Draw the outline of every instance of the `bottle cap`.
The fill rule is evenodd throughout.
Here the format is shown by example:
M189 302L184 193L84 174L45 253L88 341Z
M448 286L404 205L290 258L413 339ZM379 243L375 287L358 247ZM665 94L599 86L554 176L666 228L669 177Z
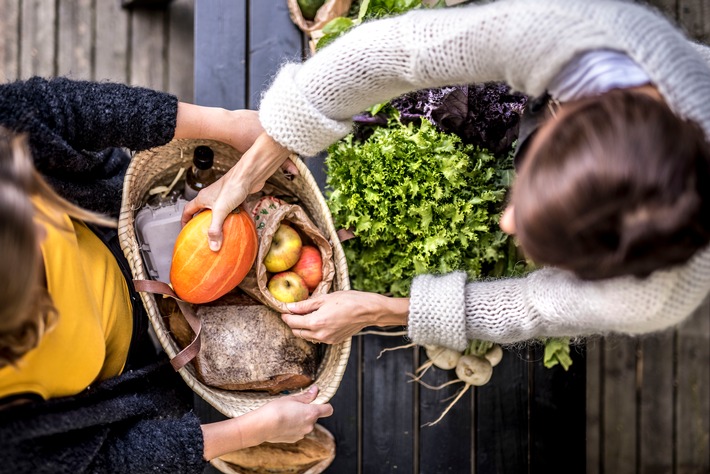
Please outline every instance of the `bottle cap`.
M193 158L193 162L195 166L199 169L203 170L207 170L213 166L213 160L214 156L213 151L210 147L202 145L195 148Z

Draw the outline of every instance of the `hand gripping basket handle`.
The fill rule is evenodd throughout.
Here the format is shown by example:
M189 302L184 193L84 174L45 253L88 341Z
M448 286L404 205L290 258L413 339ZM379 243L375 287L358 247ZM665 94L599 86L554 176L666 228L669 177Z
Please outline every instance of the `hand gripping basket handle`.
M182 313L195 335L195 338L183 349L177 354L169 361L176 372L192 360L198 353L201 347L200 332L201 334L201 323L190 304L180 299L174 292L170 286L162 282L154 280L138 280L134 279L133 281L136 291L141 292L146 292L165 295L175 299Z

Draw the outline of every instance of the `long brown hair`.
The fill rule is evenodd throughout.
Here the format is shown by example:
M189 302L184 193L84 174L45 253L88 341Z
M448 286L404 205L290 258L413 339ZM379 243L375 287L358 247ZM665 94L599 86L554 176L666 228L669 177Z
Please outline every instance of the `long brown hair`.
M43 334L55 324L57 316L52 300L45 286L40 245L39 226L48 225L63 226L54 213L66 213L73 218L103 225L115 225L114 221L75 206L57 195L34 169L25 138L0 127L0 219L2 223L0 230L0 259L3 265L0 274L0 367L15 363L19 358L37 345ZM32 204L32 197L38 197L52 212L46 214Z
M700 127L675 115L666 104L645 94L633 91L615 90L598 97L567 104L530 145L512 192L517 239L526 255L538 264L567 268L586 280L626 275L646 276L655 270L684 262L710 241L710 153L707 141Z

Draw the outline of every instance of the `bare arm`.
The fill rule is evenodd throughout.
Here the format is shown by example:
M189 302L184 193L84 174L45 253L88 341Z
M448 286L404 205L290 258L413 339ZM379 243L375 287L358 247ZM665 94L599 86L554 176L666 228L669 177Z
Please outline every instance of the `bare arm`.
M202 429L204 440L204 459L210 460L230 452L258 445L264 442L281 443L292 443L298 441L313 430L315 424L319 418L330 416L333 411L331 404L311 404L318 392L317 387L312 386L308 391L294 395L277 399L253 411L236 418L202 425Z
M308 340L317 341L332 344L342 342L368 326L377 326L381 327L407 325L409 309L409 299L388 297L381 294L356 291L339 291L306 300L301 302L288 304L288 309L294 314L283 314L282 319L291 327L295 334Z

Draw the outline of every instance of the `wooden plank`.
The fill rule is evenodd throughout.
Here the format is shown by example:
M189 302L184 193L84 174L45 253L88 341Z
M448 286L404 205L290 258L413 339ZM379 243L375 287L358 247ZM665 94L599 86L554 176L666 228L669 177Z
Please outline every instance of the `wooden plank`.
M691 38L703 42L707 42L708 38L708 25L706 25L705 0L678 0L677 20L680 26Z
M245 0L199 0L195 6L195 102L201 105L223 107L229 109L242 109L246 107L246 94L247 80L246 71L247 13Z
M656 8L670 19L677 25L678 23L677 15L678 13L678 0L649 0L647 3Z
M177 96L179 100L186 102L194 102L194 8L195 0L174 0L170 5L168 10L169 24L169 30L167 77L167 91Z
M131 48L129 81L133 85L137 85L158 90L165 90L167 86L166 81L167 74L165 65L166 37L166 14L164 10L150 9L135 10L131 16L131 36L130 40Z
M249 4L249 29L248 91L247 108L258 109L262 92L267 88L279 67L285 61L302 61L304 39L301 32L290 19L288 8L286 1L272 2L266 2L262 0L251 0Z
M533 364L530 400L530 472L584 472L586 468L586 404L585 400L586 390L586 379L585 350L583 345L572 345L570 355L573 361L571 366L566 371L559 365L549 368L544 367L544 346L539 344L531 347Z
M56 7L56 0L23 0L21 5L20 68L19 74L21 78L28 78L35 75L46 76L56 76L55 57Z
M94 0L58 0L58 33L57 56L57 75L68 76L74 79L93 80L92 60L93 42L93 8Z
M473 421L472 417L473 397L474 390L469 388L465 394L448 412L442 420L433 426L421 426L419 433L419 464L421 473L459 473L470 472L472 468L470 446L472 442ZM436 420L445 410L464 386L461 382L436 391L425 386L419 386L419 412L420 426ZM431 366L422 378L423 382L433 386L437 386L456 379L455 370L444 370ZM428 361L423 348L420 352L420 364Z
M382 350L407 344L404 338L396 336L384 336L366 335L363 342L362 388L363 392L363 456L362 473L392 472L413 473L414 469L414 407L413 403L415 387L407 382L408 378L407 374L414 370L414 350L410 348L386 352L378 359Z
M95 5L96 11L96 35L95 39L96 49L94 61L94 78L99 81L108 80L124 83L129 83L129 30L131 13L120 8L118 2L97 0Z
M194 63L193 67L194 87L194 102L200 105L224 107L230 109L244 108L245 96L246 7L244 0L201 0L194 4ZM221 415L217 411L199 398L195 397L195 412L203 422L213 421ZM216 474L220 472L211 466L206 469L205 473Z
M164 8L168 6L174 0L119 0L122 7L127 9L134 8Z
M674 416L674 387L671 383L674 379L674 347L675 331L671 329L661 333L645 336L641 340L640 389L639 432L639 474L656 474L672 472L673 466Z
M601 431L602 405L601 383L602 379L602 355L604 342L602 338L589 338L586 343L586 414L586 474L602 474L600 461L602 451L603 435Z
M604 346L603 359L604 374L603 415L604 451L602 455L602 472L620 474L635 473L637 465L637 422L636 387L637 339L626 337L616 336L606 338Z
M489 383L476 389L476 433L476 447L475 472L479 474L500 473L528 473L529 440L528 436L529 424L528 415L529 359L530 355L527 348L508 351L496 367Z
M361 472L361 418L362 382L360 377L361 369L362 337L357 336L352 339L351 352L346 369L338 390L330 402L334 409L333 415L318 422L334 435L336 446L336 456L332 463L324 472L328 474L356 474Z
M17 79L19 76L19 33L20 11L20 0L0 0L0 31L3 31L0 35L0 79L3 83Z
M706 300L690 319L680 326L678 330L677 361L677 440L676 455L677 461L676 470L678 474L710 472L710 363L710 303Z

